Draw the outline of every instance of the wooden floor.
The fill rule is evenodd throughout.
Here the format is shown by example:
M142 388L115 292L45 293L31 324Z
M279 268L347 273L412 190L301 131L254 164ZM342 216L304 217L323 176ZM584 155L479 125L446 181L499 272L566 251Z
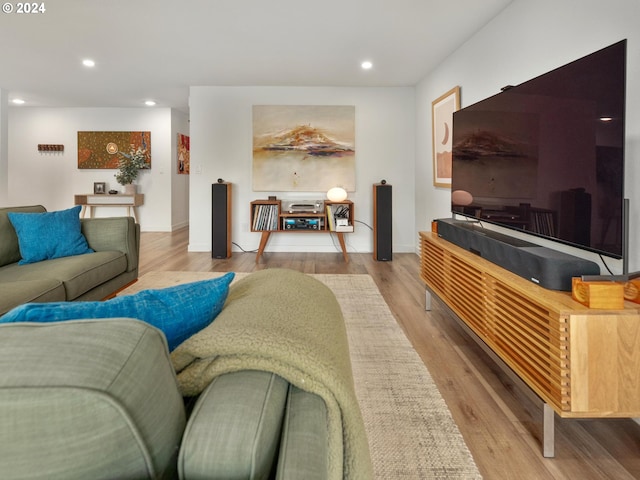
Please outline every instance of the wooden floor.
M255 253L233 253L232 258L220 260L212 259L209 253L187 253L188 235L187 228L171 233L142 233L140 273L159 270L220 271L249 272L266 268L290 268L309 273L344 274L368 274L373 278L397 320L420 355L445 399L484 478L489 479L564 479L579 480L602 479L640 479L640 425L630 419L578 420L556 419L555 458L543 458L541 453L542 403L526 396L509 379L461 329L449 315L438 300L434 300L431 312L425 312L425 288L419 277L419 257L413 253L394 254L392 262L375 262L370 254L350 254L350 263L345 263L340 253L265 253L258 264Z

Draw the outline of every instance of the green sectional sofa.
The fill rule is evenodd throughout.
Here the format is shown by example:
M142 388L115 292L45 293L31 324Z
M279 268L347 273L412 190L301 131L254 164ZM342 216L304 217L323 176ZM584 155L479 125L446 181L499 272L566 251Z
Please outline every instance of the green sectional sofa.
M321 282L302 273L278 269L269 269L251 274L230 285L225 306L212 322L169 353L167 337L151 324L129 318L82 319L48 323L0 323L0 470L3 479L183 479L370 480L373 476L364 424L355 394L346 330L340 307L333 293Z
M23 265L18 264L21 258L17 234L8 217L8 212L25 213L42 213L47 212L43 206L0 207L0 316L16 306L29 302L73 301L100 300L107 298L128 284L137 279L140 238L139 225L130 217L121 217L80 219L82 233L93 253L56 258Z

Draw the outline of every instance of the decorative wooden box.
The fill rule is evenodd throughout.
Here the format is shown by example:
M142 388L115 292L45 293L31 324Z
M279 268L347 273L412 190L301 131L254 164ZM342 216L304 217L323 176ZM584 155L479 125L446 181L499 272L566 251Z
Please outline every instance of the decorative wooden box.
M584 281L577 277L572 279L572 295L573 299L590 308L605 309L612 309L616 310L624 308L625 290L623 283L611 281Z

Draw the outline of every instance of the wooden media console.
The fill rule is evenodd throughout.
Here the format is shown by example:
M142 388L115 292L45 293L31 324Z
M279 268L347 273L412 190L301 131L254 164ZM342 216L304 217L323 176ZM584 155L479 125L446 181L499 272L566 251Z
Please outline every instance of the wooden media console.
M621 310L604 310L590 309L572 299L570 293L545 289L441 238L431 232L420 232L421 258L420 276L427 286L426 307L430 309L431 293L436 294L455 315L467 332L500 364L513 374L544 402L543 437L543 453L546 458L554 456L554 413L563 418L640 417L640 305L628 301Z

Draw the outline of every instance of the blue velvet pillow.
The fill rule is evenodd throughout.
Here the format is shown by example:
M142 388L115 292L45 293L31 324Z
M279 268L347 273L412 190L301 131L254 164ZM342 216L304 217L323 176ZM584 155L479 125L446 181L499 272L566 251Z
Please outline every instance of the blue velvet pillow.
M117 297L107 301L75 302L27 303L13 309L0 318L0 323L27 322L51 322L76 319L126 317L142 320L160 329L166 336L170 351L176 348L179 344L211 323L223 308L234 273L228 273L221 277L183 284L163 289L144 290L134 294Z
M82 233L79 215L81 206L77 206L66 210L40 213L23 213L9 212L7 215L17 234L20 253L22 258L18 263L23 264L33 263L49 259L94 252L88 245L86 239Z

